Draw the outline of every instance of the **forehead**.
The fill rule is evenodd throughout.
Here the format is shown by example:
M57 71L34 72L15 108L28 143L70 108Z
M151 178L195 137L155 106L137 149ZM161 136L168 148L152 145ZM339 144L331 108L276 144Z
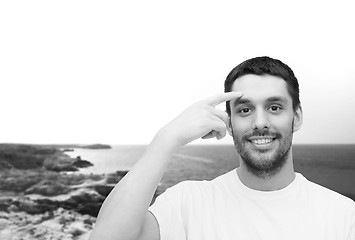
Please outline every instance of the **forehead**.
M236 79L232 87L232 91L236 91L244 93L241 99L245 98L254 101L264 101L271 97L279 97L286 98L289 102L293 102L292 101L291 97L287 89L287 85L286 81L279 77L270 75L260 75L248 74Z

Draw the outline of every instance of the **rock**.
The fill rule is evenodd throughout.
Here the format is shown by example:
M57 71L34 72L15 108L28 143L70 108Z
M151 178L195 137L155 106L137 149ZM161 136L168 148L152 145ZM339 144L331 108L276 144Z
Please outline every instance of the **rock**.
M81 148L92 149L111 149L111 146L110 145L100 144L93 144L91 145L81 146Z
M94 165L90 162L85 160L81 160L80 156L79 155L79 160L77 156L77 160L71 165L77 168L84 168L89 167Z
M29 145L21 144L0 144L0 158L1 162L6 162L15 168L20 169L32 169L41 168L46 157L53 155L56 151L56 149L51 148L37 147Z
M14 167L8 162L0 160L0 169L3 170L10 169Z
M0 212L3 211L7 211L5 212L9 211L10 206L13 206L12 202L13 204L13 202L11 198L3 198L5 199L0 199ZM12 210L11 208L10 210Z
M104 197L107 197L114 187L115 186L110 185L112 186L108 185L96 185L95 187L94 185L94 190L99 194Z
M40 171L34 170L27 171L23 170L12 169L2 172L0 179L0 191L12 192L18 194L16 193L21 193L23 192L30 187L41 181L42 175Z
M73 149L67 148L62 150L64 152L73 152L75 150Z
M19 211L19 208L15 205L11 204L13 205L11 205L6 209L10 212L15 212Z
M101 196L96 194L83 193L79 195L72 196L69 201L76 204L76 211L82 214L87 214L91 216L96 217L103 202L105 198Z
M93 227L92 225L84 224L84 221L90 221L94 222L95 218L85 215L81 215L74 212L62 209L53 212L49 219L47 214L40 215L29 215L23 212L9 213L0 212L0 236L1 240L29 239L44 240L50 239L73 240L87 240Z
M68 193L69 191L70 193L70 189L68 186L64 185L57 181L48 179L49 180L43 180L26 190L26 194L38 194L44 196L55 196Z
M106 177L105 183L106 182L108 184L115 184L119 182L123 177L124 176L120 176L122 175L115 173L111 173L113 174L108 174Z
M78 169L72 165L74 161L75 160L61 151L57 150L59 151L55 152L57 153L46 158L43 164L44 168L51 171L61 172L66 171L70 171L70 172L74 171L78 171Z
M130 171L127 170L118 170L117 172L116 170L116 175L123 177Z
M96 202L98 203L82 204L78 207L78 208L77 212L84 215L89 215L96 218L102 205L102 202Z
M87 225L92 226L94 225L95 221L93 221L93 218L88 216L83 220L83 223Z
M75 228L73 229L71 229L67 232L69 233L75 238L76 238L84 233L85 232L79 229Z
M21 212L25 212L32 215L35 214L41 214L45 212L46 211L43 211L39 205L31 201L20 201L22 202L18 202L18 211Z
M48 168L47 169L52 171L59 172L73 172L78 171L78 168L77 168L71 164L69 165L59 165Z

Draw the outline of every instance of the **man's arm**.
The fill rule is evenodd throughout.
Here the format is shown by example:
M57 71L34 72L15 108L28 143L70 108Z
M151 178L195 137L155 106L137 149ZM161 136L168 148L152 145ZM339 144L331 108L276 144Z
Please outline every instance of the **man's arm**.
M148 210L155 191L167 167L173 153L178 148L192 141L201 137L207 138L212 137L219 139L223 138L226 134L226 126L228 119L228 115L224 112L214 107L220 103L241 97L242 94L237 92L230 92L217 95L194 104L158 132L141 158L119 183L118 183L105 200L100 210L95 226L89 240L97 240L120 239L124 240L143 239L159 239L159 227L154 217Z

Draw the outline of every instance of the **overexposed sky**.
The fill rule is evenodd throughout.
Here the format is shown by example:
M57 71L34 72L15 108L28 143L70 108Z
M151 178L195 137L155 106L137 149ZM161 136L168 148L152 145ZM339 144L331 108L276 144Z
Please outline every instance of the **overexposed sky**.
M355 17L352 1L295 1L291 3L283 1L103 1L0 1L0 142L45 143L75 143L144 144L149 143L156 131L194 102L223 91L223 82L230 70L242 61L252 57L264 55L280 59L293 69L300 84L300 94L304 112L304 123L302 129L295 134L295 143L355 143L355 35L354 31ZM217 139L196 142L217 143ZM231 137L218 142L232 143Z

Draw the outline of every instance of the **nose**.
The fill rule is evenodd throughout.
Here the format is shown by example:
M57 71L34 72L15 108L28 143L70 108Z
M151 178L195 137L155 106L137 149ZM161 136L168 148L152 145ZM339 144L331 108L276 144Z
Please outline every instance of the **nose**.
M263 109L258 109L260 110L256 110L256 113L255 111L254 116L252 124L252 127L255 131L255 129L262 130L268 129L270 128L270 124L268 116Z

